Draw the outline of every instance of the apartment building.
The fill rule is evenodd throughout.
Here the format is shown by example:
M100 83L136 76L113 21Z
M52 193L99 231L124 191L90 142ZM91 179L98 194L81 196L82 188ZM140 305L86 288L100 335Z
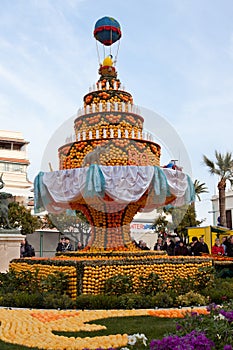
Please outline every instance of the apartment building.
M27 204L33 196L33 194L31 190L33 185L28 179L27 174L27 170L30 163L28 158L27 149L29 142L24 139L21 132L14 131L0 130L0 173L5 184L4 188L0 191L2 191L10 193L14 196L16 201L23 204Z

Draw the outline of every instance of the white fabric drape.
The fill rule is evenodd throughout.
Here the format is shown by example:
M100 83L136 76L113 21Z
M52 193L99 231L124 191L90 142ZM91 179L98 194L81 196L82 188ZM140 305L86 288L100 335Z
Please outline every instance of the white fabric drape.
M100 166L105 179L105 192L113 199L119 202L126 202L137 201L149 187L154 173L153 167L145 167L129 166L125 167L119 166ZM54 201L63 203L72 201L74 200L84 193L88 168L78 168L64 171L57 171L44 173L43 178L43 182Z
M124 202L128 203L132 201L137 201L145 192L148 188L151 183L154 173L153 167L145 166L138 167L136 166L102 166L101 169L104 175L105 181L105 192L113 199L117 202Z
M172 194L177 197L176 198L171 204L174 206L181 206L185 204L185 193L188 187L187 175L181 171L175 170L168 168L164 168L162 169L167 179L167 180L171 194Z
M84 190L86 182L87 172L88 168L77 168L79 169L61 170L62 171L47 172L43 174L43 183L47 188L49 193L55 202L64 203L72 201L79 197Z
M163 186L161 192L164 196L164 185L167 187L167 192L177 197L172 204L178 206L185 204L187 200L185 195L189 185L187 175L179 171L166 168L161 168L150 166L96 166L99 170L104 181L104 192L116 202L126 205L131 202L136 202L145 192L151 184L154 186L157 197L155 197L155 204L160 204L157 199L160 186ZM69 203L82 197L86 198L85 191L87 187L87 182L90 182L93 177L90 177L87 181L89 168L81 168L42 173L40 173L40 178L34 183L39 183L37 192L39 193L42 203L38 204L38 208L43 207L49 211L56 212L69 208ZM94 167L94 179L99 175ZM163 185L161 181L161 173L162 171ZM44 192L42 196L40 192Z

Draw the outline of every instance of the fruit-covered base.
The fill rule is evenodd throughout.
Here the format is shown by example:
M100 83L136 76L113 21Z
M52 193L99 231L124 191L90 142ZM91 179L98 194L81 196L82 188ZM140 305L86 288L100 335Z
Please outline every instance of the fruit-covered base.
M126 275L132 277L134 292L137 294L141 276L145 277L152 273L157 274L168 284L177 277L184 278L193 277L199 278L199 268L212 267L213 257L189 257L160 255L156 252L148 251L142 251L137 253L123 252L88 253L86 252L72 252L63 254L63 256L57 256L53 258L36 258L14 259L10 265L10 271L13 270L17 272L30 271L37 274L37 279L59 271L65 273L68 278L68 292L74 300L79 294L99 294L103 293L105 282L110 278L117 275Z
M91 234L87 246L83 249L86 251L110 251L114 250L123 251L121 250L130 251L137 251L138 249L130 237L130 224L134 216L141 207L141 200L135 203L131 203L127 205L118 204L113 201L103 201L97 198L91 203L85 204L75 203L71 205L72 209L82 212L89 222L91 227Z
M146 206L149 205L152 197L151 194L152 189L146 191L138 201L126 204L115 201L105 194L103 198L96 197L86 199L82 198L77 202L70 203L71 208L74 210L80 211L87 219L91 227L91 235L85 250L94 251L106 251L111 250L123 251L121 250L130 251L137 251L138 249L132 240L130 233L130 224L137 212L138 212ZM172 196L167 198L167 204L175 198Z

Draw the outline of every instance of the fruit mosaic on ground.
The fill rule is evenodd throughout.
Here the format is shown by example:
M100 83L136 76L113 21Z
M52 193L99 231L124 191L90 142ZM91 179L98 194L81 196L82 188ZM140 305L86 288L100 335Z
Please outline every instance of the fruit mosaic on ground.
M184 309L142 310L117 310L77 311L73 310L67 311L50 310L8 309L2 308L0 311L0 320L1 324L0 331L0 339L5 342L20 345L47 350L81 350L86 348L90 349L103 348L114 348L126 346L128 341L128 334L119 334L104 336L91 337L91 332L94 331L105 329L105 326L94 324L89 324L88 322L106 318L134 316L168 317L177 318L183 317L188 312L196 312L200 314L207 314L206 308L198 308L194 309L188 308ZM71 332L87 331L90 332L90 337L81 338L69 337L55 335L52 331Z

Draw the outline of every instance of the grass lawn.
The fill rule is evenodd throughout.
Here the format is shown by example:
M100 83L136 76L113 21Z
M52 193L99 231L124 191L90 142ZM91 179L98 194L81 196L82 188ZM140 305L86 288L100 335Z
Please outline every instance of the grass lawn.
M153 339L158 339L163 337L164 333L171 332L175 331L175 320L168 318L160 318L148 316L142 316L138 317L122 317L103 319L87 323L92 323L104 325L108 328L105 330L89 332L54 332L54 334L67 336L68 337L74 336L75 337L88 337L101 336L113 334L122 334L126 333L129 334L142 333L146 335L149 341ZM0 341L0 350L23 350L30 349L27 347L14 345ZM31 349L37 350L38 348L29 348Z

